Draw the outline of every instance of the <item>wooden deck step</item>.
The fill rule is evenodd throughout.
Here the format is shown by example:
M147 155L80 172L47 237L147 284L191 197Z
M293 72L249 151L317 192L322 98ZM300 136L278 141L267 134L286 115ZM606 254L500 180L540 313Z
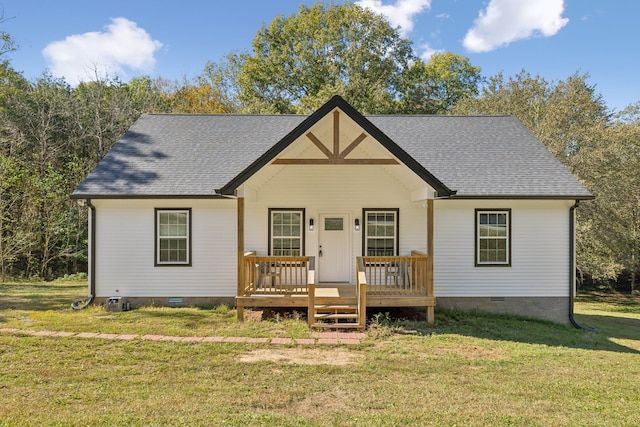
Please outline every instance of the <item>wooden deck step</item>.
M316 313L315 316L316 319L358 319L358 314L356 313Z
M311 326L314 328L337 329L363 329L365 328L357 323L316 323Z
M317 298L315 302L313 320L315 322L311 327L322 329L364 329L364 325L359 324L360 317L357 301L351 297L346 298L338 297L327 297Z

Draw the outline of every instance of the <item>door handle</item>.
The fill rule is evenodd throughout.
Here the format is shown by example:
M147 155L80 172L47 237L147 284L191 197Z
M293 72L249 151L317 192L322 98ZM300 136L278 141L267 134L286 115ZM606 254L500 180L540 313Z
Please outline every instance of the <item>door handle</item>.
M319 248L319 257L322 257L323 256L322 245L320 245Z

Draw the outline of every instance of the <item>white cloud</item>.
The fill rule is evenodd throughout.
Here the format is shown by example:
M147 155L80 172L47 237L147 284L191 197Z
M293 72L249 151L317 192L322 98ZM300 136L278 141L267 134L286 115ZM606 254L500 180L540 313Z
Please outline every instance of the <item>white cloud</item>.
M151 71L155 63L154 53L162 47L162 43L152 39L149 34L135 23L123 17L111 19L111 23L107 25L104 32L90 32L69 36L61 41L55 41L47 45L42 52L49 65L50 72L57 77L64 77L69 83L74 84L96 78L96 73L123 76L127 70L144 71Z
M428 63L431 58L434 54L439 54L444 53L444 50L440 49L435 49L431 47L428 43L423 43L425 44L420 45L420 48L421 52L419 56L425 63Z
M486 9L481 11L473 26L467 33L462 44L471 52L487 52L521 39L525 39L538 35L547 37L555 35L558 31L568 23L569 19L561 17L564 10L564 0L491 0Z
M413 30L415 16L419 14L425 10L430 8L431 0L396 0L395 4L382 4L382 0L360 0L355 3L362 7L367 8L386 17L394 28L400 27L400 33L403 37Z

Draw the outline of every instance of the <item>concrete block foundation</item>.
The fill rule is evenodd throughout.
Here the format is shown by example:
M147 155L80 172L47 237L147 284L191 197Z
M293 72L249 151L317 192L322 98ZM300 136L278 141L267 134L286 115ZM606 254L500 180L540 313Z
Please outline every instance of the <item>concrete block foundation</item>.
M235 297L132 297L120 296L122 300L129 301L131 309L146 306L177 307L203 307L224 304L228 305L230 307L236 307ZM94 300L94 304L99 305L104 305L110 297L96 297Z
M439 309L447 309L465 311L476 311L503 314L510 314L523 316L550 321L563 324L569 324L569 297L436 297L436 311Z

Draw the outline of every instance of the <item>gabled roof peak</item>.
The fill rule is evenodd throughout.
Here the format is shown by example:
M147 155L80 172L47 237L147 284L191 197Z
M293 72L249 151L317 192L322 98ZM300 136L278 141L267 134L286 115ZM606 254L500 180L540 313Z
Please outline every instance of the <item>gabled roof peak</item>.
M340 95L334 95L333 97L308 117L288 134L218 191L221 195L233 195L238 187L258 171L274 160L276 156L306 132L320 120L335 110L338 109L348 116L399 160L419 176L436 191L439 196L450 196L456 193L439 180L408 154L364 116L348 103Z

